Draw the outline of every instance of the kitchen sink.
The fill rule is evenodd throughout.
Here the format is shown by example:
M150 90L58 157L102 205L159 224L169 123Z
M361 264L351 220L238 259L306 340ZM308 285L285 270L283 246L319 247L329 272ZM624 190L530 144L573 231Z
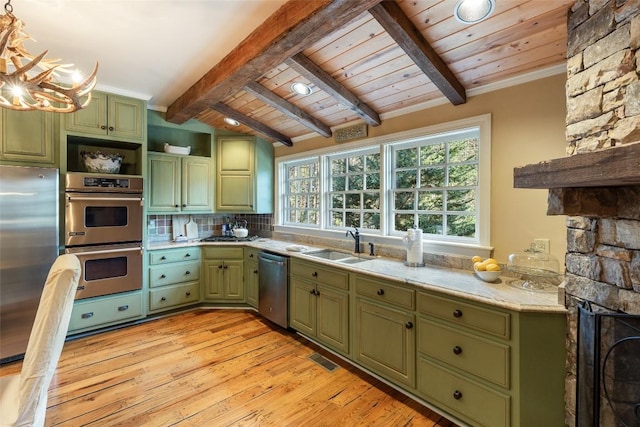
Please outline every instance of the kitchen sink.
M304 254L315 257L334 261L339 262L345 264L352 264L368 260L369 258L354 256L353 254L329 249L326 249L313 252L307 252Z

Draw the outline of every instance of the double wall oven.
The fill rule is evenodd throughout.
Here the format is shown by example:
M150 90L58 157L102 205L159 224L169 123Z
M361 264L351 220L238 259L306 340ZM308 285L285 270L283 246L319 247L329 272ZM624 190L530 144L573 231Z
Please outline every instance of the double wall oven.
M141 289L142 285L143 248L142 244L143 230L143 179L139 177L129 177L75 173L66 173L65 182L65 252L75 254L80 260L82 267L82 275L79 282L75 299L81 299Z

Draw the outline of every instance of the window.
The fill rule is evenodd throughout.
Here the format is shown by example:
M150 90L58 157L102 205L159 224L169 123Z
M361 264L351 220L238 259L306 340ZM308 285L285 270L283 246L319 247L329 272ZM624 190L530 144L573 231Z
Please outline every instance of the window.
M285 167L285 184L283 218L284 223L317 227L320 223L320 200L319 177L319 161L316 159L289 162Z
M327 197L329 227L355 227L373 230L380 230L380 205L381 199L380 188L381 158L378 147L374 149L359 151L355 153L337 155L328 157L329 169L329 183Z
M375 235L375 241L393 245L402 245L398 238L405 236L407 229L416 226L423 229L427 247L452 253L464 253L469 250L489 246L490 220L491 115L476 117L356 142L344 147L334 146L312 152L277 159L281 200L278 206L275 230L285 232L300 232L300 228L306 228L309 235L329 237L344 236L344 230L355 226L361 229L363 234Z
M429 235L468 239L475 239L477 232L477 211L476 204L479 181L479 133L477 129L463 132L391 145L391 153L393 167L391 191L392 206L390 210L393 219L391 227L392 231L405 231L409 228L416 226Z

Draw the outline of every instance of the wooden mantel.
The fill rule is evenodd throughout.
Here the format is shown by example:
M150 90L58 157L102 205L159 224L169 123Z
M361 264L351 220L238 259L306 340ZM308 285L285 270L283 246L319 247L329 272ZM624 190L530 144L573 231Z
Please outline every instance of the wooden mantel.
M542 189L588 187L610 187L640 185L640 142L630 144L593 152L578 154L564 158L555 159L514 169L514 188L535 188Z

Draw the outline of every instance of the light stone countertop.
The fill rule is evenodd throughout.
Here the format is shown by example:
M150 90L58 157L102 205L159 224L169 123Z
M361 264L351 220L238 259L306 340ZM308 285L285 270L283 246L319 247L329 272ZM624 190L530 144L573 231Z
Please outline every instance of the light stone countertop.
M543 291L529 291L512 287L506 282L509 278L501 277L494 283L483 282L470 271L433 266L415 267L405 266L403 262L397 259L377 257L353 264L345 264L304 254L326 248L265 238L261 238L250 242L201 242L196 240L187 242L156 242L148 244L147 249L154 250L196 246L246 246L312 261L381 278L411 285L417 288L457 297L519 312L537 312L560 313L566 312L564 306L558 303L558 293L556 288ZM292 245L305 247L304 251L296 252L286 250Z

